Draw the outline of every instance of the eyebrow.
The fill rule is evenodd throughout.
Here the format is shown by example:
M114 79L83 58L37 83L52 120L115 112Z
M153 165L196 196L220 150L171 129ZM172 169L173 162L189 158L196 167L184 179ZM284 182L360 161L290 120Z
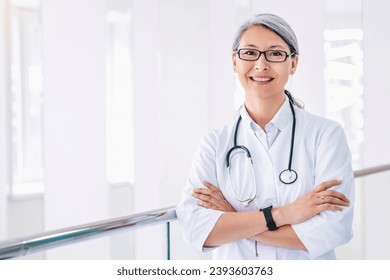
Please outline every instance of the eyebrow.
M285 49L285 47L281 45L275 44L277 45L272 45L266 49ZM258 49L258 46L257 46L253 44L246 44L242 47L252 47Z
M280 48L285 49L285 47L281 45L273 45L268 48L271 49Z

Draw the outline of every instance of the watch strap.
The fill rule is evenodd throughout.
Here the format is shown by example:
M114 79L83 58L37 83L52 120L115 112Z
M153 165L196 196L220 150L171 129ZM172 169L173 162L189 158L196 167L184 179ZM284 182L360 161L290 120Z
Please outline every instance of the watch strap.
M266 219L266 224L268 228L270 231L274 231L278 229L274 220L271 212L272 206L272 205L270 206L259 210L262 211L264 213L265 221Z

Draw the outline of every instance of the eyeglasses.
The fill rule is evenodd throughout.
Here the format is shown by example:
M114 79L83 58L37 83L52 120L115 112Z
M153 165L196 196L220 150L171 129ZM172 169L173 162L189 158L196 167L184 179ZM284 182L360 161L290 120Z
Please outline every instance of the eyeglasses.
M255 61L259 59L262 53L263 55L264 53L265 59L269 62L285 62L289 56L293 56L297 53L293 52L289 54L287 52L279 50L272 50L260 51L256 49L244 48L241 49L235 50L235 51L240 59L246 61Z

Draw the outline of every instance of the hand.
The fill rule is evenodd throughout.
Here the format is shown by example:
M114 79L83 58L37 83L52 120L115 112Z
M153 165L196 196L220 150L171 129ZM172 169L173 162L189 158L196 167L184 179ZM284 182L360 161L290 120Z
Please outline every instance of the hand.
M216 187L210 183L206 181L202 183L207 187L205 188L195 188L192 195L196 198L200 200L197 204L201 206L210 209L219 210L225 212L237 212L224 197L219 188Z
M326 181L317 186L313 191L299 198L292 203L285 206L279 208L281 215L282 219L281 224L297 224L305 221L309 219L322 212L331 210L336 211L341 211L343 210L342 206L349 206L350 201L341 193L334 190L329 190L329 188L339 185L343 181L339 180L332 180L330 181Z

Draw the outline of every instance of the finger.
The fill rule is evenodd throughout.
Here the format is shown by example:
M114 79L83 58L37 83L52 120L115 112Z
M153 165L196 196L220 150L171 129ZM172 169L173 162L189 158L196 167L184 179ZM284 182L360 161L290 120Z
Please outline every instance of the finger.
M224 199L224 197L220 189L215 186L207 181L204 181L203 183L206 187L212 191L214 191L216 194L217 195L222 199Z
M206 188L203 188L197 189L197 192L202 192L202 193L210 195L218 199L224 200L225 199L222 193L219 188L216 187L212 184L207 181L204 181L203 184L204 184Z
M314 189L315 192L319 192L324 191L330 188L341 184L343 182L340 180L329 180L331 181L327 181L323 182Z
M213 192L213 191L207 188L197 188L193 189L193 192L196 193L201 194L208 195L212 196Z
M318 205L319 213L326 211L336 211L340 212L343 211L343 208L340 206L335 205L326 203L324 204L322 204Z
M201 195L197 195L199 200L197 204L201 206L209 209L220 210L226 212L235 212L235 209L230 206L230 204L226 205L222 202L211 197L206 197Z
M206 188L194 188L193 191L194 193L205 194L209 194L210 192L210 190Z
M236 210L225 200L216 199L210 196L196 193L194 193L193 196L201 201L197 202L199 203L197 204L207 208L212 209L218 210L226 212L236 212Z
M211 203L206 202L202 201L198 201L200 202L196 203L200 206L208 209L219 210L219 208Z
M219 208L223 207L223 201L218 198L216 198L212 196L206 194L198 193L193 193L193 196L198 199L204 202L210 203L214 205Z
M200 193L193 193L192 196L198 199L206 202L210 202L214 199L212 198L214 197Z
M214 190L219 191L219 188L218 188L209 182L208 181L204 181L203 184L208 188L211 190Z
M214 185L207 181L203 181L203 185L205 185L207 187L214 186Z
M344 201L348 203L350 202L348 198L343 194L334 190L327 190L322 193L322 195L332 197L334 197Z
M200 195L206 195L215 198L217 200L223 200L224 198L224 197L218 194L218 193L207 188L197 188L193 190L193 193Z
M328 196L324 196L322 200L323 200L323 204L324 203L341 206L349 206L349 202L347 202L336 197Z
M206 181L203 182L206 188L199 188L193 189L193 196L206 203L209 203L207 208L218 210L226 212L236 212L236 211L225 198L219 188L216 187L212 184Z

